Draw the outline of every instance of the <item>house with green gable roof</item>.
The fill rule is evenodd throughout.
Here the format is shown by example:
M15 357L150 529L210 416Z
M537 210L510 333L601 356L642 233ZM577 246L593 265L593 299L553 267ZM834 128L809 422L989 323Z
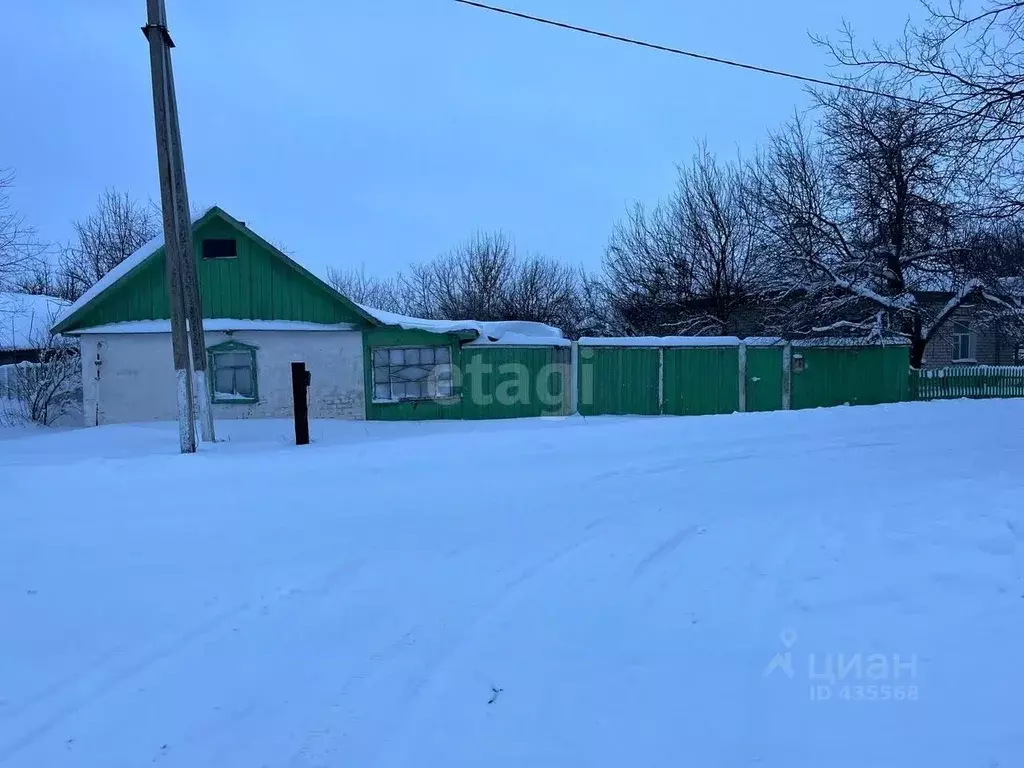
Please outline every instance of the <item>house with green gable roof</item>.
M201 298L215 418L282 418L292 414L290 362L303 361L311 373L309 408L311 418L419 419L535 415L528 409L465 405L461 369L473 355L505 353L539 362L567 360L568 344L558 329L535 323L424 320L380 311L351 301L221 208L213 206L193 220L194 252ZM162 235L149 243L112 270L61 315L51 330L80 339L84 412L86 425L175 419L177 414L170 334L170 312Z

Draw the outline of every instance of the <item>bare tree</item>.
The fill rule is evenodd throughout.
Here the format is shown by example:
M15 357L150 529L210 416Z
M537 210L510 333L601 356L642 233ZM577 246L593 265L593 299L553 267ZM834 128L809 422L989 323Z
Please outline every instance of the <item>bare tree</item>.
M908 25L901 38L891 45L874 44L866 49L858 44L852 29L846 25L837 38L814 37L840 65L850 68L844 76L853 81L877 82L883 78L889 86L918 96L923 110L957 124L972 139L969 150L973 157L973 183L988 194L986 212L1010 216L1024 209L1024 166L1020 151L1024 133L1024 3L1017 0L986 0L968 7L959 0L923 0L926 18L922 25Z
M18 292L33 295L42 295L55 297L71 302L79 295L76 291L68 275L61 270L48 253L43 253L23 266L13 288Z
M760 240L760 208L756 196L749 194L750 187L739 167L721 164L702 146L689 167L682 167L673 206L680 220L681 249L687 256L692 276L691 290L695 310L680 328L695 335L719 335L729 333L734 314L741 309L752 306L763 288L769 263Z
M77 345L69 340L54 336L49 330L60 311L60 303L27 299L22 296L9 296L0 302L0 352L15 352L14 359L23 361L0 366L0 425L19 425L30 422L47 426L81 407L81 384Z
M624 335L619 323L619 316L611 303L611 293L602 273L592 274L581 269L579 277L579 295L581 318L577 331L579 335L600 336L617 336Z
M54 266L48 258L39 258L23 266L13 284L14 290L19 293L23 293L31 295L52 295L56 279Z
M571 338L576 338L584 326L585 312L581 294L581 274L569 265L544 256L532 255L518 262L504 299L503 316L507 319L540 322L560 328Z
M758 238L760 213L756 196L751 196L741 167L720 163L702 145L689 165L680 167L676 190L668 200L659 204L649 213L638 203L614 230L604 258L606 296L622 330L629 334L666 334L719 335L731 332L736 311L754 304L763 284L768 263Z
M519 320L547 323L560 328L568 334L573 334L585 314L580 297L580 277L572 267L540 255L521 255L508 235L501 232L476 234L447 253L427 262L413 265L407 274L400 274L392 281L383 283L386 293L403 312L421 317L442 319ZM357 278L346 286L358 293L363 287Z
M514 246L506 233L480 233L475 235L449 252L428 262L411 266L405 289L410 310L415 314L427 317L459 319L496 320L505 319L506 299L511 290L517 261Z
M59 283L67 286L68 298L77 298L102 277L161 232L159 213L151 204L137 202L127 194L109 188L99 197L96 210L86 218L74 223L75 240L64 248L58 263Z
M609 314L608 326L612 333L626 335L657 335L677 326L692 295L692 267L679 245L683 239L678 231L679 220L667 204L658 204L650 212L639 202L627 212L626 218L615 225L604 256L601 289Z
M399 272L393 277L383 279L367 275L364 270L328 268L328 280L339 292L358 303L389 311L433 319L518 320L547 323L560 328L568 334L576 333L586 313L581 291L583 277L570 266L540 255L520 255L508 234L479 232L448 252L426 262L412 265L407 273Z
M12 209L9 191L14 185L14 172L0 168L0 291L12 287L21 276L23 271L40 257L44 247L37 239L35 230L25 224L24 218Z
M752 179L765 213L764 225L768 246L783 259L776 269L777 327L782 333L882 335L895 333L911 342L911 365L920 366L926 345L963 304L982 300L1015 312L1018 302L993 275L981 269L970 247L967 191L958 187L963 156L956 143L957 134L941 116L891 98L847 91L817 96L822 111L817 134L798 118L772 137L768 150L753 166ZM937 304L920 300L924 294L946 293L949 299Z
M327 273L328 282L339 292L348 298L360 304L391 312L401 313L407 310L403 303L401 291L402 277L400 272L395 278L378 278L366 274L364 266L357 269L338 269L328 266Z
M50 426L65 417L80 412L82 396L81 370L78 348L53 337L47 337L41 344L38 361L13 364L0 367L0 425L18 426L28 423Z

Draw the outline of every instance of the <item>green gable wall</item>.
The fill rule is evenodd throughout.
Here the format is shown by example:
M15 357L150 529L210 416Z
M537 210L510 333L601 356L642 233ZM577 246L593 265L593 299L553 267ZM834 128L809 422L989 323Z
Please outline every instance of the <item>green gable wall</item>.
M285 320L324 323L352 323L364 328L371 324L357 308L323 283L218 209L214 209L194 226L195 254L204 317L261 320ZM170 318L164 252L162 247L156 253L61 324L58 329L63 332L119 322L166 319ZM206 238L233 238L237 244L237 257L232 259L201 259L201 243Z

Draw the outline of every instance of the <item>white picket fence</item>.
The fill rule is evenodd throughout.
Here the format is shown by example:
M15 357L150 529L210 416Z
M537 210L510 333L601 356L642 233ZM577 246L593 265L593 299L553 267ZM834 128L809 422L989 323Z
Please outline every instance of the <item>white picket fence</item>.
M957 398L985 398L1024 397L1024 366L1001 366L980 365L976 366L950 366L942 368L911 371L910 390L912 400L922 400Z

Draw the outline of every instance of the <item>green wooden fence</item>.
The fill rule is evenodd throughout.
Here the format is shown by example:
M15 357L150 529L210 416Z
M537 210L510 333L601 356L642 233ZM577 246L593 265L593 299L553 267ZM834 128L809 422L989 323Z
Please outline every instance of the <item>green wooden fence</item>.
M910 400L931 400L935 399L1024 397L1024 367L1016 366L952 366L938 369L911 370L909 380Z

